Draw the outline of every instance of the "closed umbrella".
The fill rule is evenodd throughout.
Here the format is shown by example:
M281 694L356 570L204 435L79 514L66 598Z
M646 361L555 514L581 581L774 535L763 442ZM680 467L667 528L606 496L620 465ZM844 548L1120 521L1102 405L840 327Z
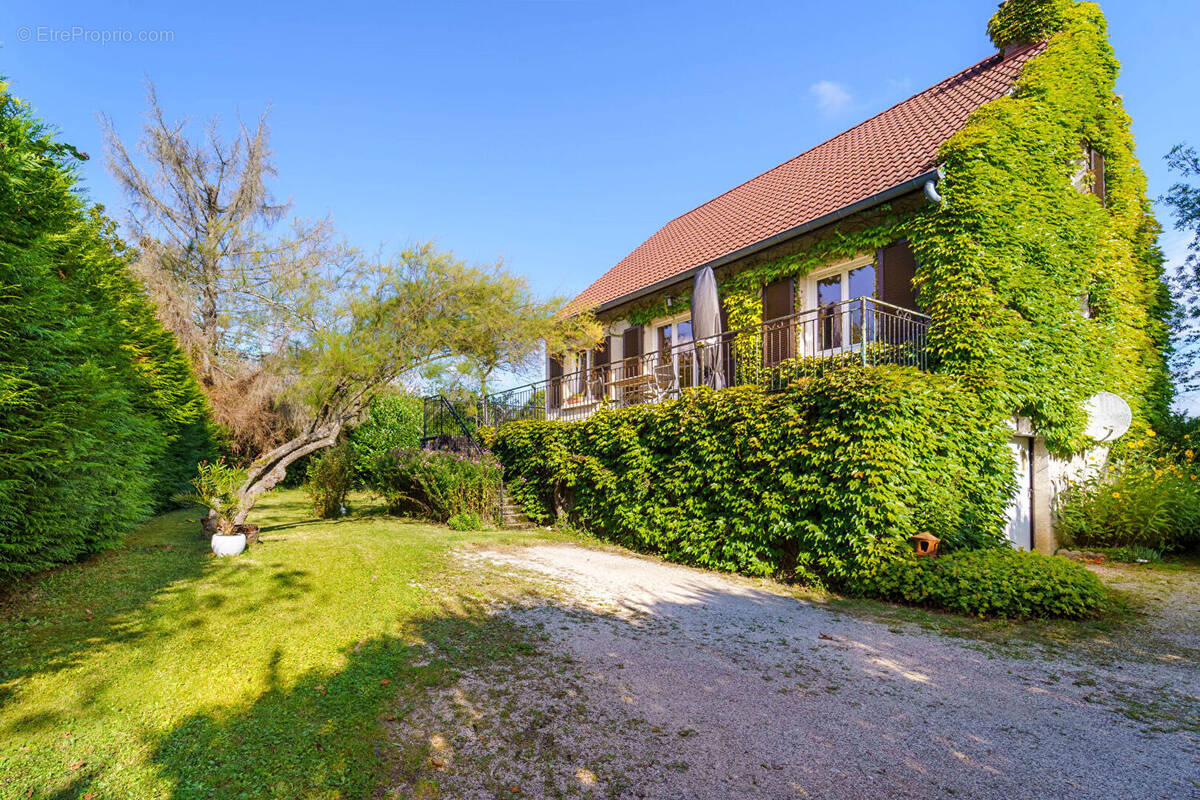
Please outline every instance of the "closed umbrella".
M715 388L724 388L724 382L720 304L716 280L711 267L705 267L695 274L691 307L692 333L696 348L701 381Z

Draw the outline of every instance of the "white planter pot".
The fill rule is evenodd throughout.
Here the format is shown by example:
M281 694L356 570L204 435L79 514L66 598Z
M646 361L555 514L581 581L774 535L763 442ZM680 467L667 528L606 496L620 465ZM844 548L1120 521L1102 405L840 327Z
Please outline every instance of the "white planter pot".
M234 556L243 552L246 547L246 538L245 534L224 535L218 534L213 534L211 541L212 550L216 556Z

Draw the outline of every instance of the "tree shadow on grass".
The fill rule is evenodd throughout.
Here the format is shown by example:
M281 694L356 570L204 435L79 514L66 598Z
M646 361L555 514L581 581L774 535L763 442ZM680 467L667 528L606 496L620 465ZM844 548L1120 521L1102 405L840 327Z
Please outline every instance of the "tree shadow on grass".
M387 760L382 757L387 744L381 722L385 717L406 714L424 691L454 681L462 668L506 658L531 649L525 637L507 618L488 614L481 605L457 605L413 623L404 634L361 641L347 652L345 666L335 672L312 670L289 686L281 686L274 671L278 655L263 665L266 689L249 708L228 713L220 709L194 715L175 727L158 745L153 758L175 789L171 797L181 800L220 797L286 798L315 797L370 797L381 780Z
M27 578L5 588L0 596L0 625L6 633L0 639L0 685L12 686L15 679L32 674L53 672L74 666L95 649L140 638L147 633L142 613L148 601L164 592L187 592L192 579L199 577L211 562L208 543L201 537L195 511L183 510L158 516L128 536L122 546L77 563ZM12 689L0 690L0 704L7 699Z

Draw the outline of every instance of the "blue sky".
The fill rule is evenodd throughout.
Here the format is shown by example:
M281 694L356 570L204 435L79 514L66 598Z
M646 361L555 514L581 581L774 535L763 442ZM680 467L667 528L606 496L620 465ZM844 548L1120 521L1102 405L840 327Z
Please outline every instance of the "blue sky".
M74 144L94 156L84 170L91 195L115 210L122 202L103 164L97 112L109 113L127 139L137 136L144 107L143 77L152 77L170 116L255 117L270 103L279 197L292 197L301 216L331 215L352 242L370 249L431 239L471 260L505 259L545 293L571 294L581 289L671 218L991 53L984 28L997 0L810 2L637 2L630 0L474 0L410 3L171 3L132 1L45 4L10 0L0 32L0 73ZM1162 157L1176 141L1200 142L1199 68L1191 56L1200 24L1200 4L1192 0L1110 0L1102 3L1123 69L1120 82L1153 196L1170 185ZM107 31L169 31L169 42L88 42ZM1168 254L1182 250L1182 236L1163 237Z

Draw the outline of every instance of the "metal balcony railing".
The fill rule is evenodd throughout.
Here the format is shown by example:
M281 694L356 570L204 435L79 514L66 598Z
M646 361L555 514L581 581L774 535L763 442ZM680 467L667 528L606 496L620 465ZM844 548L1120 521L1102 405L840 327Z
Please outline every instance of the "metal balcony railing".
M771 320L757 326L723 332L713 337L681 343L654 352L604 364L489 395L460 408L457 423L468 416L476 426L498 426L510 421L528 419L582 419L601 408L623 407L673 398L689 388L707 386L719 389L733 386L756 385L767 391L780 390L795 378L811 374L835 361L851 360L867 365L894 364L926 369L926 340L929 318L924 314L869 298L859 298Z

